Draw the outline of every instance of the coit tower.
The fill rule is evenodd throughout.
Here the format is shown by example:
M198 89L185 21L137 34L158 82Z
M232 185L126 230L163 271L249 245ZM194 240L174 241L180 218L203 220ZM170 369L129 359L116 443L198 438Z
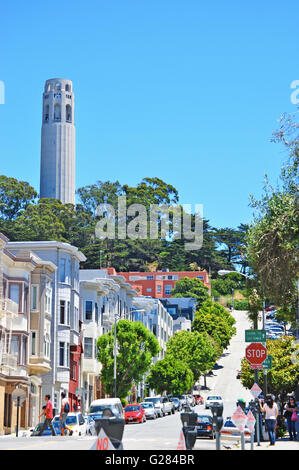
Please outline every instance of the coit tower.
M70 203L75 204L75 137L74 114L74 98L72 82L67 79L55 78L46 81L43 95L42 118L41 147L40 191L40 198L54 198L60 200L63 204Z

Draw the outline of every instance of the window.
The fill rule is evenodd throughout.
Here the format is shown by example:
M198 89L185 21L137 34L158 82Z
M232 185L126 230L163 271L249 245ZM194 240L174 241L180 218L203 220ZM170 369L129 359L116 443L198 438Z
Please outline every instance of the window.
M18 364L19 362L19 337L17 336L12 336L11 341L11 345L10 350L12 355L16 356Z
M44 354L46 359L50 359L50 339L48 335L45 336L44 349Z
M65 362L65 343L63 342L59 342L59 366L64 366Z
M54 106L54 121L61 121L61 107L59 103L56 103Z
M92 347L93 349L92 343L93 345L93 339L91 338L86 338L88 337L84 338L84 357L87 358L91 358L93 357L92 352Z
M19 306L20 296L20 287L19 285L11 284L9 288L9 298Z
M76 306L74 309L74 330L78 330L79 328L79 310Z
M158 285L157 288L157 293L161 293L161 285Z
M45 296L45 309L46 313L51 314L51 291L47 289Z
M147 288L146 291L147 292L151 292L153 290L151 288Z
M154 277L153 275L147 275L146 278L147 280L151 280L155 278Z
M70 344L68 343L66 343L66 367L69 367L70 365Z
M88 321L92 320L92 303L93 305L92 301L86 301L85 304L85 320Z
M173 285L166 285L165 288L165 295L171 295L171 291L173 287L171 286Z
M11 427L11 417L12 403L11 394L5 393L4 402L4 416L3 423L5 427Z
M27 337L23 337L22 342L22 354L21 363L24 365L28 364L27 363Z
M60 282L65 282L66 278L66 261L64 258L60 260Z
M64 300L60 300L60 324L65 324L65 302Z
M72 122L72 108L68 103L66 106L66 121L68 122Z
M36 346L37 332L35 331L31 331L31 347L30 352L31 356L35 356L36 354Z
M95 320L98 325L99 320L99 316L98 305L99 304L95 303Z
M38 285L32 285L31 292L31 310L34 311L38 310Z
M70 308L71 306L69 300L67 303L67 325L70 325Z

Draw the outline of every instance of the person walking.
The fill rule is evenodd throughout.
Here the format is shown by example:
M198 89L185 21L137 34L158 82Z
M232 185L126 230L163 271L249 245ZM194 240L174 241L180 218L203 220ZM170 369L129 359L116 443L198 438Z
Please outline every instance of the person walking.
M52 432L52 436L56 436L56 434L54 428L52 424L53 414L53 407L52 403L50 399L50 395L46 395L45 397L46 405L47 406L43 407L43 411L39 416L39 420L44 414L45 418L45 419L38 436L41 436L45 429L49 426Z
M74 433L73 432L70 428L66 426L66 422L67 416L70 410L69 404L65 392L61 392L61 401L60 420L60 427L62 435L63 437L65 434L65 430L67 430L69 432L70 436Z
M270 442L270 446L275 445L275 428L277 420L278 413L278 409L277 405L274 401L272 395L268 394L265 399L264 405L262 407L261 400L259 400L260 410L261 412L265 413L265 421L269 436Z
M288 402L285 407L285 411L284 416L287 420L287 426L290 440L292 441L292 440L296 441L296 434L297 436L296 429L296 423L298 420L297 413L299 409L294 398L295 397L290 397Z

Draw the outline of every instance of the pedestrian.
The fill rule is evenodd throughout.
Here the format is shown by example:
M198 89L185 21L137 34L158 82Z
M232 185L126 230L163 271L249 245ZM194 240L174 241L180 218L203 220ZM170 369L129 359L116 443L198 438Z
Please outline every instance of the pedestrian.
M294 397L289 397L289 400L285 407L285 411L284 416L287 420L287 425L289 436L289 438L292 442L292 440L296 441L296 423L298 420L297 413L299 410L295 401Z
M44 414L45 418L45 419L38 436L41 436L45 429L49 426L52 432L52 436L56 436L56 434L54 428L52 424L53 414L53 407L52 403L50 399L50 395L46 395L45 397L46 405L47 406L43 407L43 411L40 416L39 414L39 420Z
M67 416L70 410L70 409L67 397L66 399L66 394L65 392L61 392L61 401L60 420L60 427L62 435L63 437L65 434L65 430L67 430L69 432L70 436L74 433L73 432L70 428L66 426L66 422Z
M267 429L269 435L270 445L275 445L275 428L277 420L278 413L278 409L277 405L274 401L272 395L268 394L265 399L265 401L263 407L260 399L259 401L260 411L264 413L265 413L265 421Z

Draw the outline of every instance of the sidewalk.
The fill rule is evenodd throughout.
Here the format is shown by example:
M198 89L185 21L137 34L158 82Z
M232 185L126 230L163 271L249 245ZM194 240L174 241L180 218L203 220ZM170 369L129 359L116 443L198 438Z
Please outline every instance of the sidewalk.
M269 446L269 441L261 442L259 447L255 441L254 446L254 451L267 450L277 450L281 451L282 450L295 451L295 450L299 451L299 441L289 441L289 439L284 437L277 440L274 446ZM231 442L226 441L221 443L221 448L224 450L241 450L241 443ZM245 446L245 450L251 450L251 443L246 442Z

